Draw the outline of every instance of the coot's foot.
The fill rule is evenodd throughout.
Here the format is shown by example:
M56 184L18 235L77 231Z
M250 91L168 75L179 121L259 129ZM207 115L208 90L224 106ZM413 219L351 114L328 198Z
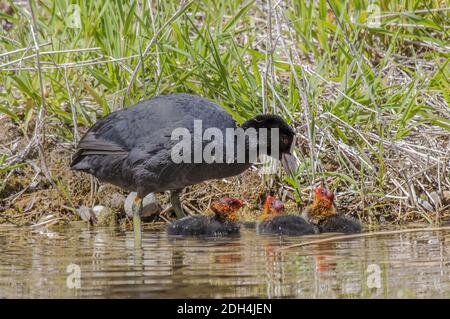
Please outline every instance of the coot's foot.
M138 196L136 196L134 200L132 205L133 221L134 236L135 248L139 248L141 247L142 235L141 223L142 205L142 198Z

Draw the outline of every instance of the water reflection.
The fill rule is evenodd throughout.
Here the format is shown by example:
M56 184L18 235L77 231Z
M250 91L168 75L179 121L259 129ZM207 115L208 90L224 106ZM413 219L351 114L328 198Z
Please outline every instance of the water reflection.
M164 231L147 231L143 233L142 249L135 249L133 233L106 228L102 229L72 228L55 232L20 229L0 230L0 297L64 297L111 297L155 298L184 297L292 297L296 298L385 297L450 297L450 231L402 234L328 242L280 251L279 248L299 241L299 238L281 238L269 236L258 236L251 230L244 230L240 236L229 238L209 238L205 239L168 237ZM79 265L81 289L69 288L67 267L71 264Z

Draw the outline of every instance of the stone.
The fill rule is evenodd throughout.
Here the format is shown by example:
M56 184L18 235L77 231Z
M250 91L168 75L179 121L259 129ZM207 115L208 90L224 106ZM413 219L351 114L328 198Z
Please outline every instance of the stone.
M162 208L155 196L154 193L151 193L144 197L143 202L143 209L141 218L142 217L146 217L160 213L162 210ZM131 192L127 197L125 200L124 207L125 212L128 217L132 217L133 216L132 209L132 205L137 195L137 193L135 192Z
M76 212L83 221L90 221L91 219L91 209L88 207L83 205L76 209Z
M434 212L434 208L433 207L428 201L420 199L419 197L417 200L420 206L421 206L426 210L432 212Z
M92 208L92 211L96 217L98 217L104 214L108 214L109 212L109 208L105 206L101 205L97 205Z
M442 193L442 197L445 204L450 203L450 191L443 191Z
M441 202L439 194L435 191L434 191L429 194L432 200L435 207L438 208L440 207L442 203Z
M125 196L120 193L116 192L108 196L103 199L103 204L113 210L121 211L123 207L125 199Z

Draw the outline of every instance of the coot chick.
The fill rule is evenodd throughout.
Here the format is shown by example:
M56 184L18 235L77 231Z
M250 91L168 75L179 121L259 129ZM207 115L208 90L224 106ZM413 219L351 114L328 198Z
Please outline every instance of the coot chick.
M96 122L81 139L72 160L71 169L86 172L95 176L102 182L107 182L137 193L133 208L133 218L136 242L140 244L142 200L148 193L170 191L170 200L178 218L185 216L180 201L180 195L183 188L208 180L228 177L240 174L252 165L254 149L281 160L285 169L289 173L295 170L297 163L291 152L294 142L294 131L281 117L274 115L259 115L243 123L240 127L245 130L254 128L256 132L256 143L247 136L243 147L239 148L242 142L235 133L215 150L212 162L204 160L200 147L209 146L208 142L215 141L217 131L225 138L227 129L236 129L238 126L234 119L222 108L203 97L187 94L171 94L158 96L140 102L131 107L113 112ZM236 150L229 158L226 151L220 152L221 148L228 149L230 145ZM187 142L191 149L178 148L180 141ZM173 160L174 154L183 158L187 157L191 160ZM271 143L272 132L278 133L278 139ZM261 129L267 129L267 134L260 134ZM205 132L209 129L209 135ZM200 143L197 142L200 135Z
M309 223L302 217L295 215L280 215L284 210L284 206L282 202L275 197L269 195L266 199L264 207L263 221L257 227L258 233L265 234L271 234L293 236L299 236L303 235L318 234L318 227Z
M198 215L187 216L172 223L167 227L167 233L170 235L197 236L203 235L207 236L236 234L239 233L239 224L235 222L238 220L237 214L238 210L243 206L242 200L226 197L215 203L214 202L211 208L214 214L212 216Z
M324 232L355 233L361 232L362 226L360 222L353 218L343 216L339 214L335 207L334 200L334 193L323 186L315 188L315 193L313 203L306 208L303 213L303 217L311 223L317 224L321 233Z
M329 217L339 215L334 205L334 193L326 188L322 186L315 188L314 200L312 204L306 207L302 214L305 219L310 222L316 224Z

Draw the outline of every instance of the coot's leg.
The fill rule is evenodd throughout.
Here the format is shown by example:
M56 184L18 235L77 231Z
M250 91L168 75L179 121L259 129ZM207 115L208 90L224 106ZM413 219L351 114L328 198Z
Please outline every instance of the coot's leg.
M136 196L134 200L132 205L133 219L133 224L135 240L135 247L140 249L141 245L141 236L142 238L141 231L141 222L142 202L142 198L138 196Z
M178 220L179 219L186 216L182 208L180 197L182 190L183 189L179 189L175 190L172 190L170 193L170 201L173 208L176 214Z

